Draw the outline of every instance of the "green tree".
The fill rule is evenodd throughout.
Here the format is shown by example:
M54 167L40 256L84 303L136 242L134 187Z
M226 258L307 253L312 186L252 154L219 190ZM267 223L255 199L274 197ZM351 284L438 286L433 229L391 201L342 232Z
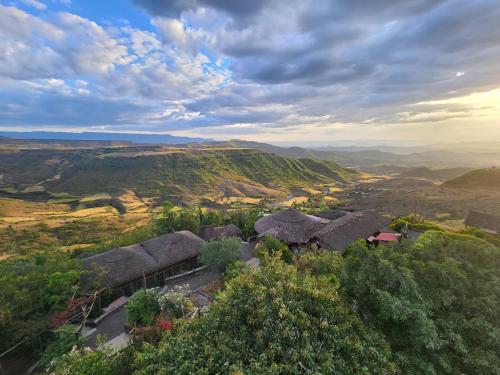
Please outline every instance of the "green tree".
M224 215L221 211L215 210L211 210L201 211L200 209L201 213L200 215L201 219L201 224L203 225L207 225L220 226L224 225Z
M48 328L48 316L66 307L67 300L78 290L79 280L81 274L79 262L62 253L44 253L32 255L23 259L9 260L0 262L0 313L0 350L7 348L24 336L35 331Z
M367 324L374 327L386 337L390 344L401 372L415 374L497 374L500 367L500 321L498 312L500 308L500 251L492 245L472 237L455 235L428 230L416 243L407 242L394 246L381 246L375 249L369 249L360 242L350 247L341 272L341 291L344 298Z
M163 206L160 217L156 221L157 233L168 233L176 231L185 230L196 232L199 230L200 222L200 211L197 206L183 207L179 207L173 206L168 200Z
M210 269L217 272L224 272L228 266L239 258L239 251L241 240L233 237L227 237L220 240L205 243L200 250L201 256L201 262Z
M382 337L364 326L359 319L349 312L340 299L335 289L305 273L300 273L292 266L286 265L278 259L273 259L258 271L251 273L244 273L232 280L216 302L203 317L187 324L182 325L173 332L168 333L158 347L146 345L137 353L134 367L137 374L154 374L158 373L195 374L235 373L258 374L394 374L394 366L391 362L389 349Z
M227 224L231 223L237 226L242 230L243 238L247 239L247 238L256 234L254 227L255 222L262 216L262 209L254 208L256 209L241 210L231 213L226 220Z

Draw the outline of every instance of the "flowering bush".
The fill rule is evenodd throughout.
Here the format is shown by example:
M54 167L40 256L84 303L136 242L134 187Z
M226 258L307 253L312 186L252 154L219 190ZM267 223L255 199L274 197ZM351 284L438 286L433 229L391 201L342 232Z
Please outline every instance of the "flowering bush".
M173 327L172 323L168 319L157 318L155 324L150 326L141 327L137 327L133 329L132 333L135 340L141 342L147 342L153 344L155 344L159 342L164 332L170 331Z
M184 316L188 312L192 311L193 307L192 303L188 296L189 289L189 285L184 285L180 286L176 286L159 297L158 300L162 313L163 312L168 315L172 316L176 318L180 318Z

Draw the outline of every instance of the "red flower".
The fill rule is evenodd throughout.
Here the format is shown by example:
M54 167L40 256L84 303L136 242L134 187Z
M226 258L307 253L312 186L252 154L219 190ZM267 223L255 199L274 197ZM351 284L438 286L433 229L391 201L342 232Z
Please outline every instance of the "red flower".
M172 329L172 324L169 320L163 319L158 318L156 322L156 326L159 328L164 331L168 331Z

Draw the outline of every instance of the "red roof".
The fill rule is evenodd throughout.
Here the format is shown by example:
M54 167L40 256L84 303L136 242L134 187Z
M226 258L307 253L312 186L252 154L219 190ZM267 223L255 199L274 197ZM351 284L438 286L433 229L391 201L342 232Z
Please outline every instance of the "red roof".
M375 237L374 240L390 242L391 241L397 241L399 236L398 234L392 233L381 233Z

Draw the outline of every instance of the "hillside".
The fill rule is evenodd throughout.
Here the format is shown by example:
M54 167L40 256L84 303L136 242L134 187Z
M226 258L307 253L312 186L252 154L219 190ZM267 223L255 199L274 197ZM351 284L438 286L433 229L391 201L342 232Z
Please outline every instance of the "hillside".
M412 177L423 178L431 180L448 180L456 178L470 171L470 169L466 168L455 168L435 169L424 167L417 168L413 168L403 171L400 175L400 177Z
M193 200L215 196L255 196L264 197L287 196L292 189L348 181L355 173L340 166L334 162L309 159L297 159L287 158L250 149L232 148L215 148L147 147L106 148L69 150L21 150L17 152L0 154L0 188L3 192L17 197L24 195L48 197L52 194L76 196L80 197L97 193L105 193L116 196L128 190L134 190L140 197L155 198L176 197L180 199Z
M490 168L488 169L481 169L472 171L454 179L445 182L442 186L448 187L470 189L500 190L500 169L494 168Z
M478 168L496 165L500 165L500 152L490 150L486 152L459 152L451 150L433 150L401 154L380 150L375 147L371 149L345 148L329 148L313 149L297 147L281 147L265 143L235 140L224 142L212 142L208 144L226 147L246 147L276 154L283 157L306 158L311 158L334 161L344 166L372 173L399 173L404 168L439 168L443 169L468 167L469 168Z

